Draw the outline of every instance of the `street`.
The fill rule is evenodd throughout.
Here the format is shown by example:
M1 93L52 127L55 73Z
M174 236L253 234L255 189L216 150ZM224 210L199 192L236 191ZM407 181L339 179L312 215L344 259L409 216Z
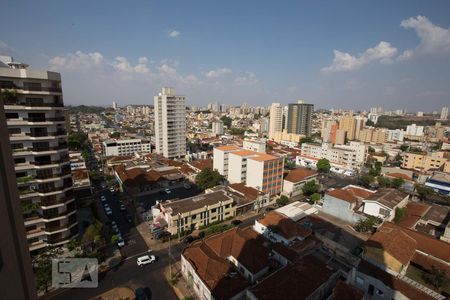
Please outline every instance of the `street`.
M99 278L99 284L97 288L91 289L60 289L49 295L43 297L43 299L54 299L69 300L90 299L115 287L126 286L133 288L143 288L148 294L148 299L178 299L166 279L164 274L164 270L169 264L169 258L168 249L156 251L150 251L150 254L156 255L158 259L156 263L140 267L136 263L137 257L148 254L149 249L136 228L134 223L128 223L125 217L127 213L134 217L134 210L131 203L127 204L127 212L121 211L118 197L112 194L109 190L105 189L100 193L108 199L102 203L97 199L100 213L104 216L103 220L106 220L103 209L103 204L108 203L114 213L108 217L116 222L125 241L125 246L120 249L123 256L123 260L116 268L109 270L103 278ZM172 256L172 262L180 257L183 245L179 244L173 244L171 248Z

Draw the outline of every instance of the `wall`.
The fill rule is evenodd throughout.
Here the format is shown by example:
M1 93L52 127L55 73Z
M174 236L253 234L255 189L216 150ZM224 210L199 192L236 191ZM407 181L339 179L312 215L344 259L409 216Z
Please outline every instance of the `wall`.
M322 211L328 214L345 221L350 223L355 224L363 217L354 213L351 203L334 197L327 194L324 195L323 202L323 206Z
M199 298L199 299L212 300L213 298L209 289L204 282L203 282L187 259L186 260L182 254L181 257L182 275L191 286Z

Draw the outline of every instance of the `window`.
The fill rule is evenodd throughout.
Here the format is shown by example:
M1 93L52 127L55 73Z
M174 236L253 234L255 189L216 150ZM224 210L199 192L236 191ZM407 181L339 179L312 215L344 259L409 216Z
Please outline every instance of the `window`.
M18 119L19 115L18 117L18 113L5 113L6 117L6 119Z

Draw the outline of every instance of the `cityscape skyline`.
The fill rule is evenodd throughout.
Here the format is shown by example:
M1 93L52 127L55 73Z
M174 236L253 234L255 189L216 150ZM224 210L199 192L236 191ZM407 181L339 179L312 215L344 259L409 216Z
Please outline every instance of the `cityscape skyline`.
M232 5L220 4L214 9L205 3L139 4L139 10L115 9L128 14L121 16L114 13L97 14L101 4L91 4L90 12L83 15L83 21L75 14L79 9L68 4L55 4L52 11L39 16L39 22L32 24L38 33L30 34L31 18L26 17L35 4L10 3L8 12L0 12L1 22L11 23L16 11L25 14L23 22L16 27L13 34L0 27L0 52L43 69L51 69L62 73L67 105L96 103L107 106L114 100L123 104L151 104L153 95L163 86L172 86L188 97L187 105L203 105L216 101L235 106L245 101L252 105L269 105L273 102L289 103L302 99L318 108L364 109L377 105L390 109L405 107L411 110L439 110L450 100L450 90L445 79L449 77L450 24L445 14L449 7L448 3L437 2L433 5L411 1L402 9L394 9L407 2L398 2L392 7L387 1L375 4L350 3L361 17L348 19L352 12L334 3L324 7L316 4L290 3L273 8L268 3L242 4L234 12ZM165 19L161 11L170 11L173 16ZM121 18L131 19L126 25L116 20ZM236 20L231 25L229 17L232 13ZM134 18L127 18L132 11ZM121 5L112 3L117 9Z

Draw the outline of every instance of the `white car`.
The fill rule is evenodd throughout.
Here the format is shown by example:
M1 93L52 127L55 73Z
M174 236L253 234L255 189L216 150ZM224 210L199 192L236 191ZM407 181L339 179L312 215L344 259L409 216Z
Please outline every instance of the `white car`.
M118 224L112 224L111 227L114 233L119 233L119 229L117 225Z
M103 196L100 196L101 201L104 202L106 201L106 197L102 195Z
M117 246L120 248L124 246L125 246L125 241L121 238L120 237L117 243Z
M114 187L112 187L109 189L111 193L114 193L115 191Z
M156 257L153 255L146 255L137 258L137 265L140 266L153 263L156 261Z

